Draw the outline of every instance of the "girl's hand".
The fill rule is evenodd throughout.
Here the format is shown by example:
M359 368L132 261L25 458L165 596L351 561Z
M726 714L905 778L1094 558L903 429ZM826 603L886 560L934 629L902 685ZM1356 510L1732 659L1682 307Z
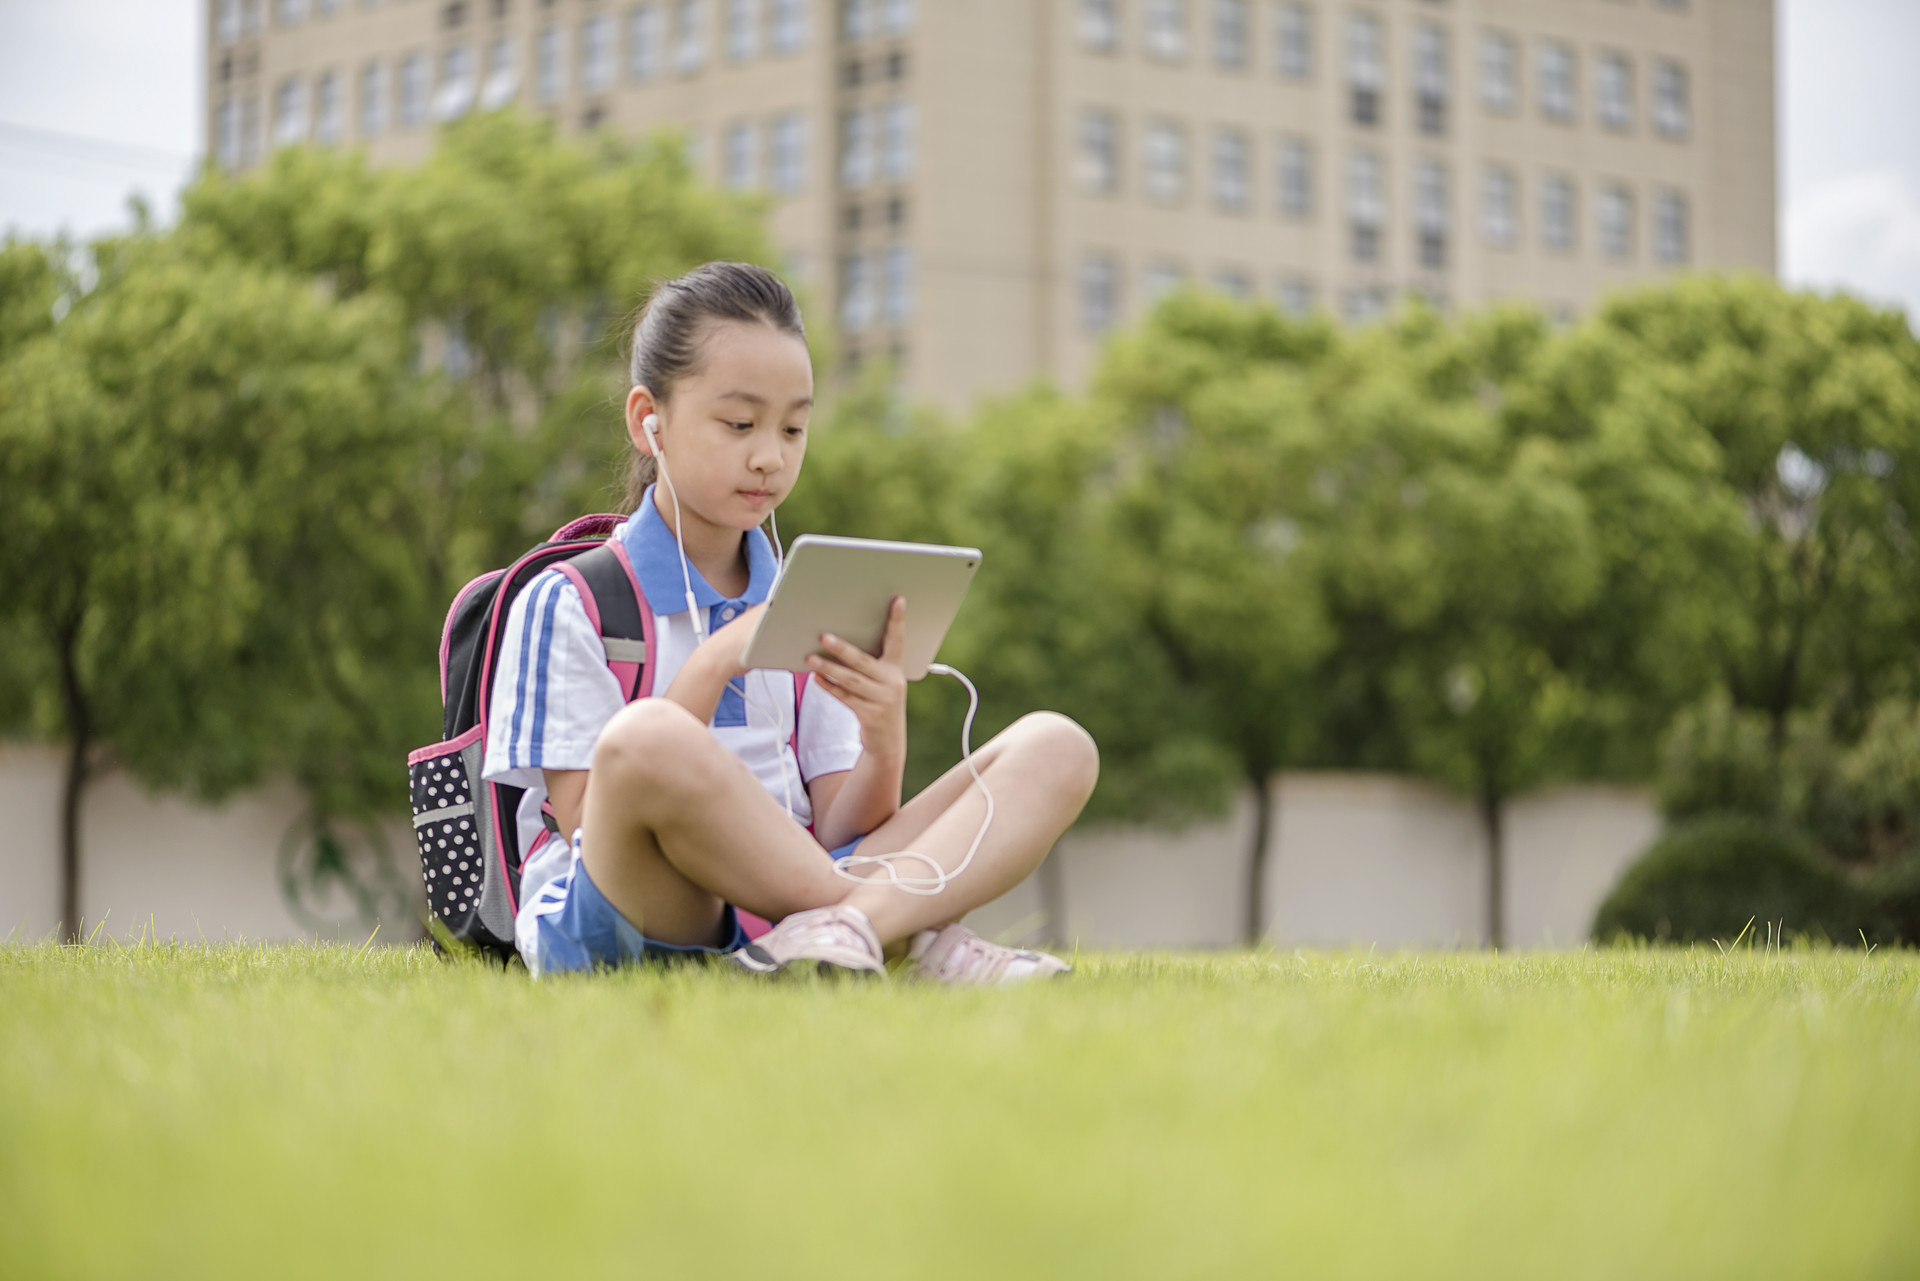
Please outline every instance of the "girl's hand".
M767 607L764 603L747 608L735 618L710 634L696 650L703 660L714 663L729 680L743 674L747 669L741 665L741 657Z
M904 641L905 598L895 596L890 605L880 655L876 657L831 633L821 636L821 644L831 657L809 655L808 666L821 688L850 708L860 721L863 751L884 761L904 761L906 746L906 704L907 682L900 662Z

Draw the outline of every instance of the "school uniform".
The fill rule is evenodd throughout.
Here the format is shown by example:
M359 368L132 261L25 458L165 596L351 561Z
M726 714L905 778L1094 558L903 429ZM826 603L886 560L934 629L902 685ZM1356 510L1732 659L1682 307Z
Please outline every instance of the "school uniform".
M486 780L527 789L516 815L524 858L515 945L534 974L685 954L730 950L746 941L731 905L725 913L729 937L718 948L678 947L648 939L606 902L578 859L580 832L566 839L548 829L541 809L547 798L542 771L590 769L596 739L626 701L576 587L558 569L549 569L531 581L511 605L490 703L483 773ZM805 783L820 776L852 769L862 752L858 719L842 702L819 691L799 697L797 677L787 671L755 670L729 683L709 725L717 738L804 827L814 819ZM698 642L687 606L676 538L655 509L651 486L636 512L612 532L623 543L654 619L653 645L646 657L654 693L663 695ZM685 568L708 635L768 597L778 567L769 539L757 528L746 535L750 585L736 598L717 591L690 564ZM843 858L852 845L833 852Z

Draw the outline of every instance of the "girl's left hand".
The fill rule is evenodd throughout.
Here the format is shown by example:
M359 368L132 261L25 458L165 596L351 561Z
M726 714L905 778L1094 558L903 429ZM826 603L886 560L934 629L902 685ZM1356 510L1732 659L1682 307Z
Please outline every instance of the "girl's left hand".
M907 683L901 664L904 636L905 599L897 596L891 602L880 654L876 657L832 634L822 635L821 644L831 657L812 655L806 661L820 687L854 711L861 727L863 749L871 755L890 760L904 760L906 745L906 703Z

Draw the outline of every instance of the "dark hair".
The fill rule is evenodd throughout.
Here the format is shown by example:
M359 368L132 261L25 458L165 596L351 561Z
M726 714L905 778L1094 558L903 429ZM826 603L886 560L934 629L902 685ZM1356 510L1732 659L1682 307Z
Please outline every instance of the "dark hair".
M701 368L701 349L712 322L735 321L764 324L805 341L804 322L790 289L771 271L748 263L717 261L705 264L680 277L656 284L636 317L631 332L630 376L632 385L646 385L656 401L665 404L678 381ZM636 510L656 473L654 458L636 449L629 464L625 487L626 511Z

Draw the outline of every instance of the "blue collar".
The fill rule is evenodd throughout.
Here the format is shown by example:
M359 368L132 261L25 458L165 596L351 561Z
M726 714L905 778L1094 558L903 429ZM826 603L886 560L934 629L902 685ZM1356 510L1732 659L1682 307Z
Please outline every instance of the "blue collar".
M685 612L685 587L682 580L680 555L676 539L654 505L654 486L649 486L637 510L621 527L620 534L641 586L654 613L665 616ZM736 607L761 603L769 596L778 568L770 542L762 529L755 528L744 535L751 581L741 597L729 598L711 586L689 560L687 570L696 602L706 609L729 605Z

